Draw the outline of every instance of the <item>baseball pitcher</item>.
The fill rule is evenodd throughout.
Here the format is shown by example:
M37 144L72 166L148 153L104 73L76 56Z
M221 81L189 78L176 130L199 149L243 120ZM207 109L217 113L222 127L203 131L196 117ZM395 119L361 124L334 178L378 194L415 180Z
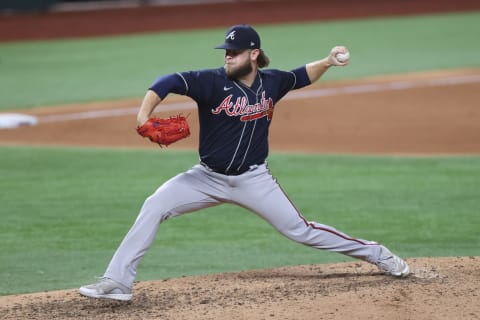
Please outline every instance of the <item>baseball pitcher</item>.
M137 117L139 134L161 145L166 145L189 135L188 123L177 117L161 120L150 117L154 110L168 94L173 93L188 96L197 103L200 127L199 162L187 171L176 176L164 183L145 201L135 222L119 246L103 276L98 282L80 288L80 294L88 297L130 300L138 264L152 243L161 223L167 219L198 210L227 203L236 204L257 214L287 238L314 248L336 252L374 264L382 271L394 276L403 277L409 274L409 267L406 262L376 242L354 238L330 226L307 220L291 202L267 167L268 145L268 133L277 102L290 91L305 87L316 81L332 66L347 66L349 54L346 47L336 45L324 59L306 64L290 71L263 69L268 66L269 60L262 48L259 35L250 25L235 25L227 31L224 43L215 48L225 50L224 66L220 68L176 73L159 77L148 90L140 107ZM174 122L171 129L169 122Z

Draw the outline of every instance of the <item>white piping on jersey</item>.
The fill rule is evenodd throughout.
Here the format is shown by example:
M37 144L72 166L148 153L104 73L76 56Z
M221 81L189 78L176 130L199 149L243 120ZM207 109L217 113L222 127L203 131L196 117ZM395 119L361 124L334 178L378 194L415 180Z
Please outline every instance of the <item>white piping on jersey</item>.
M233 156L231 161L226 169L227 173L230 169L235 159L242 141L248 121L245 121L240 138ZM249 150L255 129L257 120L255 120L251 135L242 162L237 169L237 171L239 170L244 163L245 160ZM245 87L254 93L256 98L256 102L258 102L258 93L263 87L263 83L261 77L257 71L257 75L259 76L260 83L259 87L256 92L247 87ZM249 99L248 96L242 87L237 82L233 81L234 85L240 89L244 95L247 100L248 105L250 105ZM254 111L252 110L246 115L248 115Z
M297 80L296 76L294 72L290 71L290 72L293 76L294 78L294 82L290 90L291 90L295 87Z
M176 74L180 76L185 84L186 90L185 94L187 94L189 90L188 84L185 78L178 72Z
M257 120L258 120L257 118L254 122L253 128L251 134L248 145L243 158L241 164L238 166L237 171L239 171L241 167L242 167L244 163L249 150L249 148L251 144L253 136L256 126Z
M233 156L231 160L231 161L226 169L226 171L227 173L230 169L235 159L241 143L243 138L244 133L247 125L248 121L245 121L244 124L240 138ZM250 103L247 95L245 91L234 81L233 80L234 85L235 85L242 91L244 95L247 100L248 105L250 105Z
M254 123L248 145L241 163L237 169L238 172L243 165L247 156L253 137L256 126L257 120L259 119L256 119ZM260 85L255 94L256 102L256 103L260 102L258 100L259 93L263 88L263 82L261 76L262 75L259 75ZM253 92L251 89L247 87L247 89L248 89Z

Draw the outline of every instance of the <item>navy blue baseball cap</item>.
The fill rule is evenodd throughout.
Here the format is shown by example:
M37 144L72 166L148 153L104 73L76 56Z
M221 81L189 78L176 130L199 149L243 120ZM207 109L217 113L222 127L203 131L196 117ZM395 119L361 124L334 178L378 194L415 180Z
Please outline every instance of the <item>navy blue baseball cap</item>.
M253 49L260 49L260 38L257 32L250 26L245 24L232 26L227 32L224 43L214 48L217 49L238 50Z

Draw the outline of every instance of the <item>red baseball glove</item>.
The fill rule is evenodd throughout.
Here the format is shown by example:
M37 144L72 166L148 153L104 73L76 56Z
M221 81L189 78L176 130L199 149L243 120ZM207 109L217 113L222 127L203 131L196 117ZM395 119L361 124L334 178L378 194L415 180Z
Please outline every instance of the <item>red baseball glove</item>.
M155 118L151 118L144 124L136 128L137 132L143 137L149 138L151 142L156 143L160 145L160 147L169 145L181 139L188 137L190 134L189 126L186 118L180 115L176 115L178 116L173 116L167 119Z

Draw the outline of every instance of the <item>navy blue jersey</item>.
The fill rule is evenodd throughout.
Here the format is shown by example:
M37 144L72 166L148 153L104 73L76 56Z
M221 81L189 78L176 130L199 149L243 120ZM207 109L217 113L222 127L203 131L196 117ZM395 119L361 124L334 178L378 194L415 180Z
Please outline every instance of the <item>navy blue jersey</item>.
M268 131L273 116L275 104L292 89L297 89L310 84L305 65L289 72L277 70L259 70L253 84L249 87L239 82L228 79L223 68L184 72L164 76L157 79L150 89L156 92L162 100L170 93L175 93L191 97L197 103L200 126L200 137L199 150L200 160L215 171L229 174L233 174L246 171L251 165L264 163L268 155Z

